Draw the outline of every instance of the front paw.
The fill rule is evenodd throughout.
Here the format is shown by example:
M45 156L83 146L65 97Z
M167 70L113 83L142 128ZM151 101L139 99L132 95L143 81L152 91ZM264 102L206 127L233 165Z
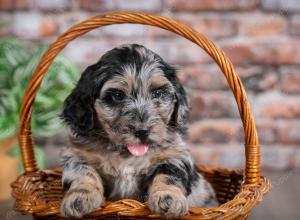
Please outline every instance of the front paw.
M98 192L92 192L88 190L82 189L73 189L75 190L70 190L65 196L63 199L61 206L61 212L64 217L79 218L83 217L82 216L91 212L97 208L103 203L104 199L102 195Z
M178 218L188 212L188 203L186 197L181 193L177 193L170 191L165 190L167 191L156 191L149 195L148 204L151 211L158 214L162 214L171 219L174 218Z

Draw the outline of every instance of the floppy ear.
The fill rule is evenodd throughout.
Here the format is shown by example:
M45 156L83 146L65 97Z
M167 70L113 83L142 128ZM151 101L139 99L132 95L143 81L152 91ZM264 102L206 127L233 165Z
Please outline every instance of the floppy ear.
M178 128L178 131L184 134L186 132L186 128L185 125L189 114L189 110L186 92L185 91L179 80L176 75L177 73L176 68L172 67L165 63L163 72L164 71L166 75L166 76L170 81L171 82L175 89L175 96L176 100L173 112L171 118L170 125L176 128Z
M178 79L176 77L175 86L176 90L175 95L176 100L173 112L172 118L175 123L174 122L175 125L181 133L185 133L186 131L186 122L189 114L189 110L186 93L183 87L180 83Z
M186 93L183 87L180 83L178 79L177 78L178 84L176 90L176 100L174 112L176 112L177 117L176 118L177 123L180 124L184 125L186 122L188 117L189 111L188 103Z
M78 91L75 88L72 93L68 96L64 103L64 108L62 113L62 117L65 123L70 126L71 130L76 134L80 135L81 136L86 136L91 133L94 127L94 121L93 117L94 115L94 111L92 106L91 103L93 103L91 97L85 94L82 94Z
M90 136L94 134L94 129L97 122L95 118L96 113L93 106L95 101L95 96L94 92L97 91L93 78L94 73L95 65L89 67L83 72L81 77L76 86L70 95L66 99L64 103L63 111L61 117L64 121L71 129L76 135L85 136Z

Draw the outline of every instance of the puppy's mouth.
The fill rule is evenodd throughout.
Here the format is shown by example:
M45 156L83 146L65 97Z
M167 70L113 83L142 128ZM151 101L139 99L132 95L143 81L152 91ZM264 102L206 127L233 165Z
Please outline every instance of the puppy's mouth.
M149 145L140 143L129 143L131 144L127 144L127 148L130 153L134 156L141 156L145 155L148 151L149 147Z

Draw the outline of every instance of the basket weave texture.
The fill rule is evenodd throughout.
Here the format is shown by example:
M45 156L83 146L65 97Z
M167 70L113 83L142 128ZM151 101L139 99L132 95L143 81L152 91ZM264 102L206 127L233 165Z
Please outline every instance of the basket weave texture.
M234 95L243 124L245 137L245 150L246 162L244 172L220 168L213 169L202 167L198 168L215 189L219 201L222 205L215 208L190 208L188 214L181 219L246 219L252 208L262 200L262 196L270 190L271 184L267 178L260 176L260 149L255 124L245 90L240 79L236 73L231 62L222 51L215 46L209 39L184 24L169 18L156 15L141 13L114 12L93 17L72 27L58 38L48 49L41 59L33 75L25 92L20 113L20 121L19 140L25 171L12 185L12 195L16 200L15 209L22 213L31 213L37 218L61 219L59 210L61 200L63 196L61 181L61 169L43 171L38 169L34 155L34 147L30 124L33 103L47 70L58 53L72 40L96 28L114 24L121 24L128 23L150 25L171 31L193 42L207 52L220 67ZM109 202L84 218L91 219L111 219L115 218L134 219L144 219L148 218L155 219L160 219L164 217L150 212L146 203L128 199L124 199L116 202Z

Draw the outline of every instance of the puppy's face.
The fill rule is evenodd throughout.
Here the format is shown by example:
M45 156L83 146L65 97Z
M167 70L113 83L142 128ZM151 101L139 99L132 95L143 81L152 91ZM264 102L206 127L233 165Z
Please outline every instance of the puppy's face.
M116 74L104 84L96 101L94 106L97 113L98 118L110 140L116 145L127 146L131 146L136 149L138 144L141 151L132 151L132 153L142 154L145 150L146 145L160 145L164 141L170 138L167 133L169 125L171 121L171 117L175 107L176 97L175 89L172 84L165 76L157 61L153 60L152 62L142 62L139 68L135 63L120 65L120 71Z
M175 69L170 66L166 63L156 54L142 46L138 45L126 45L112 50L108 52L100 59L98 63L88 68L83 74L72 94L66 99L63 115L66 122L70 125L72 130L79 135L88 137L92 135L94 136L105 137L115 146L114 150L122 151L126 149L132 154L136 156L144 155L150 147L166 147L172 140L177 135L183 132L186 115L188 111L185 93L177 78Z

